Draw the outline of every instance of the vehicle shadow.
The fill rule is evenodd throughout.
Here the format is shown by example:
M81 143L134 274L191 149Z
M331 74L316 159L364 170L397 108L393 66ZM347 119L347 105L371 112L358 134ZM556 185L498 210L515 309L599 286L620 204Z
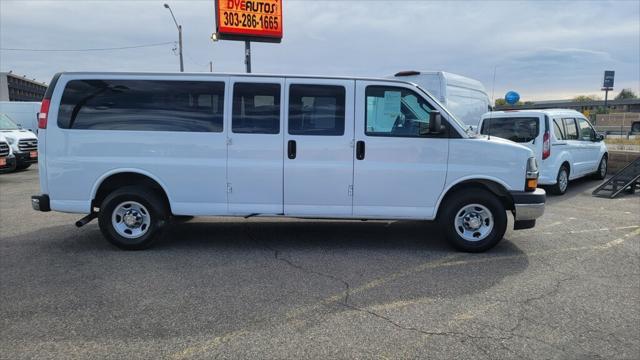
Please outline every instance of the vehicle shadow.
M74 296L74 306L79 307L96 299L118 307L119 313L133 323L145 323L144 310L157 303L158 318L175 318L175 308L165 303L182 302L186 298L199 300L198 307L181 307L181 317L193 319L189 326L189 332L212 327L200 313L218 313L220 308L242 318L260 317L264 307L282 315L313 303L321 303L323 311L332 312L425 301L429 299L456 298L482 292L498 284L505 278L526 271L529 258L513 243L506 238L492 250L481 254L458 253L449 246L435 224L415 221L380 222L260 219L196 219L191 222L169 226L154 247L145 251L121 251L106 242L95 223L79 229L70 226L55 226L1 240L6 256L0 267L4 288L17 296L28 296L28 291L22 288L26 284L44 294L54 303L70 296ZM70 305L64 310L66 318L74 318L76 309ZM106 323L101 325L107 333L118 327ZM224 321L239 321L236 317Z

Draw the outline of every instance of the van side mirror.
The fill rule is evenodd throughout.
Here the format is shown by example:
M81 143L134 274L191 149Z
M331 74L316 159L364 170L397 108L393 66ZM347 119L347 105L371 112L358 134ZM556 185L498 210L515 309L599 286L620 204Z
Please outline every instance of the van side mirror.
M23 128L22 124L18 123L19 124L16 124L19 129L23 129Z
M438 111L432 111L431 113L430 111L429 132L431 134L438 134L444 131L444 127L442 124L442 120L441 113Z
M604 140L604 135L602 134L597 133L595 137L595 141L598 142L600 142Z

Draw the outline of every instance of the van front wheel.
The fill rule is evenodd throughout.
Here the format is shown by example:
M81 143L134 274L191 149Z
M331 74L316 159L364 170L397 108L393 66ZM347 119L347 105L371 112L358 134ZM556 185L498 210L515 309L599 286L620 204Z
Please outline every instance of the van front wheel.
M493 194L483 189L473 189L459 191L449 198L444 206L442 216L438 219L448 240L456 249L467 252L483 252L495 246L503 237L506 230L507 222L506 210L500 200Z
M161 198L154 192L143 187L135 186L126 186L115 191L106 197L102 203L98 217L101 231L108 241L119 248L127 250L139 250L148 248L160 234L161 230L167 219L167 212L166 207Z

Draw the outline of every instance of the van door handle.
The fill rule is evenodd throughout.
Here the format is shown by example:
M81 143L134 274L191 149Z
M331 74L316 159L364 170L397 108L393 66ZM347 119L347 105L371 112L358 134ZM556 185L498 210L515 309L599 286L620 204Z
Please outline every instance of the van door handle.
M363 160L365 157L365 142L363 141L357 141L356 146L356 158L359 160Z
M296 157L296 141L294 140L289 140L288 143L288 158L291 159L295 159Z

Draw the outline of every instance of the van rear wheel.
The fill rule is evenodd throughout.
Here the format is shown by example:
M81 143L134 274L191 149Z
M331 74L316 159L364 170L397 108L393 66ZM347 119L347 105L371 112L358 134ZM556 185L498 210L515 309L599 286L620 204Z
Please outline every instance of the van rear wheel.
M555 185L550 188L551 192L556 195L562 195L566 193L568 187L569 181L569 169L564 165L559 169Z
M608 170L607 165L608 165L606 156L603 156L599 164L597 171L593 174L593 178L599 180L601 180L605 178Z
M503 238L507 224L507 215L503 204L495 195L486 190L475 188L458 192L451 196L444 205L442 216L438 218L441 226L450 244L460 251L471 252L483 252L493 247Z
M102 203L98 217L101 231L108 241L119 248L127 250L139 250L148 248L159 236L167 218L167 207L159 195L153 191L139 186L127 186L114 191L108 195Z

